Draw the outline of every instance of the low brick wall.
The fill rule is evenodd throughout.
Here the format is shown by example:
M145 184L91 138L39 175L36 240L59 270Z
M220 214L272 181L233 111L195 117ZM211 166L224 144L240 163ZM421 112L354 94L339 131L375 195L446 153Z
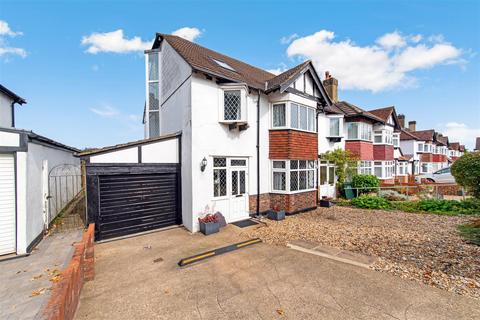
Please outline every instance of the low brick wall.
M286 194L268 193L260 195L260 211L263 212L272 209L277 206L279 210L284 210L288 213L293 213L307 209L315 208L317 205L316 197L317 195L316 191L306 191L308 192L303 192L291 194ZM256 195L249 196L249 209L251 213L256 212Z
M68 320L73 319L77 308L81 292L84 282L89 281L94 279L94 224L90 224L84 233L81 241L74 244L74 253L69 264L60 276L60 281L54 284L49 301L43 315L43 319L50 320Z

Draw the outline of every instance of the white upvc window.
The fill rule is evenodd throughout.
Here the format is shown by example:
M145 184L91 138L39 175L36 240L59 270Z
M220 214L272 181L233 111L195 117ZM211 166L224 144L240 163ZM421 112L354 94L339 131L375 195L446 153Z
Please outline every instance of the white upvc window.
M160 136L160 98L159 75L159 51L150 51L146 53L146 93L147 97L146 102L146 120L148 131L148 137Z
M358 174L368 175L372 175L372 161L359 161L357 169L358 170Z
M342 117L337 117L331 116L333 117L329 117L329 129L328 136L331 137L341 137L343 134L343 129L342 131L343 126L343 122Z
M408 175L408 162L402 161L397 163L396 171L396 175L399 176L403 176Z
M219 117L219 121L226 123L245 122L247 118L247 113L246 115L247 107L246 108L247 102L246 88L242 86L234 85L230 86L222 86L220 90L219 102L220 108Z
M359 140L372 141L372 125L370 124L365 123L361 122L349 122L347 125L347 140Z
M388 129L384 129L380 130L375 130L374 133L374 144L385 144L392 145L393 143L392 139L393 135L393 131L392 131Z
M272 106L272 117L271 122L272 128L277 129L287 128L290 129L294 129L311 132L316 132L316 109L312 107L305 106L297 103L291 102L282 102L280 103L274 103Z
M214 197L216 198L221 197L225 197L227 194L227 159L223 157L219 158L213 158L213 179Z
M424 152L424 143L418 143L417 147L417 151L420 152Z
M374 161L373 165L374 169L374 175L378 177L380 179L389 179L393 177L394 169L394 161Z
M395 147L400 147L400 133L393 133L392 140L394 148Z
M315 162L314 160L272 160L272 192L284 193L301 192L306 191L315 190L316 177Z
M427 173L431 172L431 164L432 163L422 162L420 166L420 173Z
M334 185L336 176L335 175L335 166L334 164L327 161L322 160L319 164L319 178L318 176L319 185Z

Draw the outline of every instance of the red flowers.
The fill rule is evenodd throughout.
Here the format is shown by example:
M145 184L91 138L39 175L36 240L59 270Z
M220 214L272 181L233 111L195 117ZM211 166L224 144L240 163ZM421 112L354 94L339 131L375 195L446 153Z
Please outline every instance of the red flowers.
M198 218L199 222L208 223L213 223L218 222L219 218L218 218L217 214L208 214L203 217L200 217Z

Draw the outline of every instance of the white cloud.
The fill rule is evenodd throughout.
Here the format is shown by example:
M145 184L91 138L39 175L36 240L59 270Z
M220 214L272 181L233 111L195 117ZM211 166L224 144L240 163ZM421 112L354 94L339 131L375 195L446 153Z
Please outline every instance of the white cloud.
M109 105L103 105L102 107L98 108L90 108L91 111L96 114L101 116L102 117L111 118L116 116L120 114L120 113L116 108L112 107Z
M287 65L283 63L280 63L278 67L276 68L267 69L265 70L273 74L278 75L282 73L288 69Z
M361 46L348 39L335 41L334 31L322 30L313 34L298 38L291 43L287 49L287 56L311 59L319 72L330 71L339 81L340 86L345 89L368 90L376 92L388 89L407 87L417 82L416 78L410 73L416 70L430 68L442 64L455 64L464 63L465 59L460 59L463 52L438 36L434 36L437 43L429 46L423 43L411 44L422 41L422 35L403 36L397 31L383 35L377 39L376 44Z
M280 43L283 44L287 44L291 43L294 39L298 38L300 36L296 33L292 34L288 36L285 36L280 39Z
M88 36L84 36L81 41L81 44L84 45L89 46L86 51L87 52L92 54L96 54L100 52L117 53L128 53L142 51L150 48L152 43L151 41L143 41L140 37L136 36L130 39L126 38L122 29L118 29L118 30L110 32L100 33L95 32Z
M395 31L395 32L385 34L376 40L377 44L387 49L400 48L405 46L406 45L406 41L405 39L399 32Z
M440 129L439 128L439 132L442 132L444 136L448 136L450 142L459 142L466 145L469 150L473 150L476 137L480 137L480 128L471 128L467 125L463 123L449 122Z
M185 39L193 42L198 37L203 33L197 28L185 27L184 27L172 32L172 35L175 35L181 37Z
M21 32L15 32L11 30L7 22L3 20L0 20L0 36L8 36L13 37L21 35L23 35L23 33Z
M5 57L5 61L9 61L8 56L19 56L25 58L27 55L26 49L15 47L10 46L6 38L9 37L14 37L23 35L23 32L16 32L12 31L6 21L0 20L0 57Z

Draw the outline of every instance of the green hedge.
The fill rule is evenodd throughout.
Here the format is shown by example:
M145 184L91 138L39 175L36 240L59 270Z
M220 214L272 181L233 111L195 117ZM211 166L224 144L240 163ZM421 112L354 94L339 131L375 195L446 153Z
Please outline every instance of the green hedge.
M374 196L371 196L363 195L361 196L353 199L351 202L352 205L359 208L374 209L389 209L390 207L390 202L386 199Z
M359 174L361 175L357 175L353 176L352 181L352 188L361 188L357 190L359 194L369 193L375 191L380 185L380 181L377 176L371 175L367 175Z

